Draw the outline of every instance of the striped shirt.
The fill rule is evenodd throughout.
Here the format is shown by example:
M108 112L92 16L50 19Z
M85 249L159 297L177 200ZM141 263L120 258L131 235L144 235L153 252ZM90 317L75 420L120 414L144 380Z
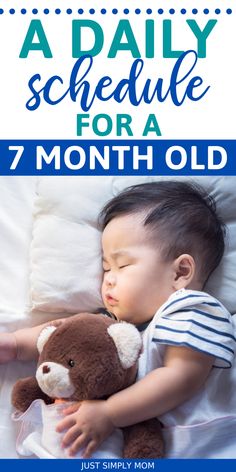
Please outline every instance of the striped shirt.
M236 325L234 325L234 319L219 301L206 293L182 289L172 295L167 301L157 312L143 334L143 351L139 360L138 379L145 377L149 372L163 366L166 347L170 345L185 346L205 353L214 356L214 366L219 368L213 368L202 386L191 398L175 408L158 417L164 426L163 432L165 440L166 458L236 458L236 362L234 354L235 348Z
M152 342L164 345L168 345L185 346L205 353L215 357L214 367L226 368L232 366L232 361L234 357L236 342L231 316L225 307L217 300L206 293L182 289L173 294L167 301L158 311L153 320Z

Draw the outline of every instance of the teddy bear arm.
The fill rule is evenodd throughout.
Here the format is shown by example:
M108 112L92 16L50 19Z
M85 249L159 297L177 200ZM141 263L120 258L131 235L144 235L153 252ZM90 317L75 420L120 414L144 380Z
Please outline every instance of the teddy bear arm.
M134 458L147 459L162 458L164 455L164 443L161 430L161 425L157 419L154 418L125 428L123 428L124 440L124 450L123 452L124 458Z
M18 410L23 412L26 411L33 401L37 399L40 399L44 400L46 404L52 403L52 401L40 388L35 377L30 377L18 380L13 388L12 395L12 403L14 407Z

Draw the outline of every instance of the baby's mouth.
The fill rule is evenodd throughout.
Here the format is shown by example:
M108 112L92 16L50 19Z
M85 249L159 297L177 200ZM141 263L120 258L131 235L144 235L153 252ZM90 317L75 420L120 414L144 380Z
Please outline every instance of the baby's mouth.
M109 294L108 293L105 297L109 305L112 306L116 305L118 302L118 300L113 297Z

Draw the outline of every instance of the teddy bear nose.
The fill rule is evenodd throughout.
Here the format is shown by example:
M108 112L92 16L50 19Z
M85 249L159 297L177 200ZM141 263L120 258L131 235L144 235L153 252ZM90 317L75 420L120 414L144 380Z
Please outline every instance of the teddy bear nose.
M48 365L44 365L42 370L43 374L48 374L50 371L50 367Z

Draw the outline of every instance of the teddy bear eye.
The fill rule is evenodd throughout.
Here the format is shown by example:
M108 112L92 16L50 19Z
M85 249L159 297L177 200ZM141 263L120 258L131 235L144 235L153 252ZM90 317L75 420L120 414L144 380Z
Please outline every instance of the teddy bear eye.
M70 367L74 367L75 363L74 360L70 359L69 358L68 364Z

